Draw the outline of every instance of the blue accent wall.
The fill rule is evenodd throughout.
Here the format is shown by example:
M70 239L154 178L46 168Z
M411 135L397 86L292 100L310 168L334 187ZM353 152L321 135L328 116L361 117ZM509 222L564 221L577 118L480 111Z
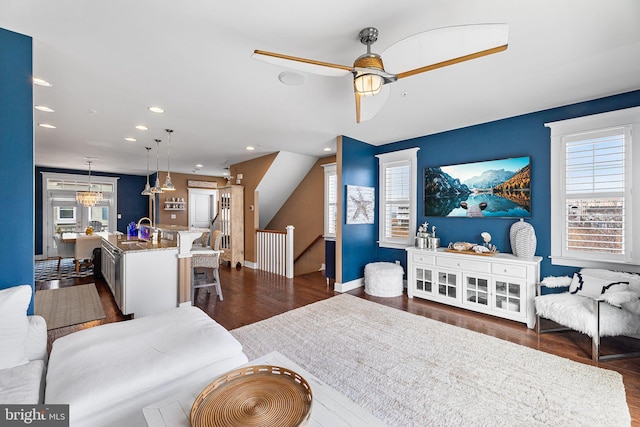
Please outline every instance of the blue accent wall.
M375 156L376 147L366 143L347 137L342 137L342 198L343 214L341 219L342 223L342 284L364 276L364 267L367 263L376 261L377 251L378 229L377 214L374 224L346 224L346 204L347 196L346 185L352 185L363 186L376 188L376 202L378 198L378 162Z
M34 285L33 231L34 227L33 182L33 98L32 75L32 38L0 28L0 180L3 184L0 188L0 198L3 204L0 214L4 237L0 246L0 289L6 288L22 284ZM29 315L33 313L33 297L28 310Z
M516 219L490 218L465 218L425 217L423 204L423 168L513 157L531 156L532 191L531 218L525 219L535 228L537 240L536 255L542 256L541 275L567 275L578 269L552 265L549 258L551 245L550 224L550 130L543 125L545 123L621 109L640 106L640 90L528 114L375 147L373 155L415 147L419 147L418 156L418 190L417 224L425 222L435 225L443 246L450 242L461 241L482 242L480 233L487 230L492 236L492 243L496 244L501 252L510 252L509 229ZM343 254L352 254L358 252L369 254L372 247L377 251L375 259L382 261L401 260L406 272L406 254L405 250L379 249L373 234L367 242L360 240L353 242L343 236ZM366 263L363 256L351 258L343 256L343 264L354 264L342 268L353 272L362 271ZM363 159L358 165L358 175L374 175L377 187L377 161L372 162L368 173L364 169L367 164ZM342 162L343 184L347 184L343 177L352 175L349 170L354 162ZM362 156L368 151L361 147Z
M140 218L148 215L148 196L143 196L140 194L146 183L146 176L128 175L118 175L116 174L92 171L92 176L106 176L118 178L118 190L117 209L123 218L117 220L117 230L126 233L127 225L132 221L137 222ZM42 172L73 174L77 174L84 175L88 174L88 170L74 170L54 168L36 167L35 174L35 254L40 256L43 252L42 241L43 229Z

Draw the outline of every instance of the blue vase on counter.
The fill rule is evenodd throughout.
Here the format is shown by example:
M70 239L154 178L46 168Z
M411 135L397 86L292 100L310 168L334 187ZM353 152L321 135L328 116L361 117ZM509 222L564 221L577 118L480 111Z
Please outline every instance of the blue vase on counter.
M127 235L130 237L136 237L138 236L138 232L137 227L135 222L132 222L128 224L127 231Z

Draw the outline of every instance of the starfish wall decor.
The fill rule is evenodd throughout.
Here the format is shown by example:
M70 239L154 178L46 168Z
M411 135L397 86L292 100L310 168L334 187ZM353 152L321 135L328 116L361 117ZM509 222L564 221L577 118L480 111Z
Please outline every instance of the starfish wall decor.
M375 189L372 187L368 187L347 185L347 213L346 224L374 224L375 193Z

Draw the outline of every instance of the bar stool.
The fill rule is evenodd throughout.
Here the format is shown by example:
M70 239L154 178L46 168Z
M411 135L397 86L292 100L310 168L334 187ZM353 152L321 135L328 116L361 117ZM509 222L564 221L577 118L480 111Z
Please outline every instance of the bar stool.
M195 247L191 249L192 259L191 297L192 306L195 301L195 290L199 288L207 288L207 292L210 293L210 288L215 287L217 295L222 302L223 298L219 275L219 269L220 255L222 251L213 249L210 247ZM204 282L198 282L197 277L196 268L212 269L212 282L208 281L206 271L204 274L205 277ZM221 236L220 231L216 230L212 237L213 248L218 247Z

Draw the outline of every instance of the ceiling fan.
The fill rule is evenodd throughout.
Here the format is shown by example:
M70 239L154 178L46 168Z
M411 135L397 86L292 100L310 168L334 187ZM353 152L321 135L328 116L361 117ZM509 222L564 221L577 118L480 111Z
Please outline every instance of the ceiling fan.
M352 74L354 79L354 86L357 123L372 119L381 109L389 95L389 84L403 78L499 52L507 49L508 35L508 24L474 24L439 28L412 35L390 46L380 55L371 52L371 45L377 41L378 29L371 27L363 28L359 34L360 42L367 46L367 52L356 59L353 66L342 65L259 50L254 51L252 58L269 63L304 72L326 76L339 77ZM383 67L383 55L387 69Z

